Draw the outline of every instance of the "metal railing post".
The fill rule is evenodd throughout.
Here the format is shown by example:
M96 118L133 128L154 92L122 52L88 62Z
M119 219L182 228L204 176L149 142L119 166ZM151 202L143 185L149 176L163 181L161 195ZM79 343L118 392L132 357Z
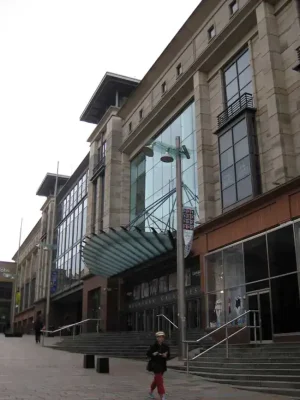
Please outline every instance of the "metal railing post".
M60 330L60 341L62 341L62 330Z
M258 311L259 315L259 324L260 338L260 342L262 345L262 339L263 341L262 334L262 326L261 313L260 306Z
M43 332L42 334L42 347L44 347L44 342L45 338L44 340L45 336Z
M256 312L253 312L254 316L254 339L256 346L257 344L257 331L256 316Z
M189 375L189 344L187 341L186 346L186 363L187 375Z
M226 324L226 357L228 360L229 356L229 348L228 333L228 327Z
M160 316L158 316L158 331L160 331Z
M73 341L75 338L75 324L73 327Z

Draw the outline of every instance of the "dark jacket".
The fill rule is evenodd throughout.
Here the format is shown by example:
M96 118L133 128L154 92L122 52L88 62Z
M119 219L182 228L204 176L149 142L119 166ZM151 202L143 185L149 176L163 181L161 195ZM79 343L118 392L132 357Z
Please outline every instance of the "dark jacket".
M35 322L34 327L34 328L36 332L40 332L42 330L43 326L42 320L38 318Z
M154 342L156 343L150 347L147 353L147 357L151 359L149 363L150 367L150 371L156 373L154 374L163 373L167 370L167 361L170 357L170 350L168 345L164 343L161 344L161 346L158 342ZM167 357L165 358L161 356L163 355L160 355L165 353L167 353ZM158 352L159 354L155 356L152 354L155 353Z

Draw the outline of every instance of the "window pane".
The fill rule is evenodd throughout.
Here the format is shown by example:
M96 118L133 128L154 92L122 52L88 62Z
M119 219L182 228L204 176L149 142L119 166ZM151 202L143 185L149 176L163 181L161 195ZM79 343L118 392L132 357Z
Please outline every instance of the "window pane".
M154 193L161 189L163 186L162 173L163 167L163 163L161 162L156 165L155 164L154 171Z
M240 160L249 154L249 151L248 138L246 137L240 141L234 146L235 156L235 160L236 162Z
M232 148L228 149L228 150L221 154L221 169L222 171L226 169L232 165L233 165L233 150Z
M252 187L251 176L249 176L237 182L237 188L238 196L238 200L240 200L244 199L249 196L252 195Z
M232 80L236 78L237 74L236 68L236 64L234 63L232 66L225 71L225 82L227 86Z
M241 89L245 87L247 85L252 81L252 71L250 66L244 70L239 76L239 85Z
M207 255L205 258L206 269L207 283L207 290L208 292L212 292L219 291L224 289L223 270L223 260L222 251L216 253Z
M236 186L234 185L230 187L224 190L223 190L222 194L223 198L223 208L225 208L235 203L236 201Z
M240 91L240 96L241 96L245 93L246 93L252 94L253 93L252 82L249 83L249 84Z
M236 163L236 180L238 181L244 178L249 175L250 175L250 160L249 156L246 156L246 157Z
M152 169L146 173L145 178L146 179L145 186L146 186L145 191L145 199L147 199L151 196L153 195L154 183L154 170Z
M233 166L222 172L221 176L222 182L222 189L224 189L234 184L235 183L234 168Z
M242 243L237 245L233 246L223 250L224 275L225 283L225 288L229 288L237 286L244 285L245 283L244 265L243 258L243 247Z
M238 71L239 74L248 67L249 63L249 52L248 50L238 59L237 63Z
M246 283L262 280L268 278L268 262L267 253L266 236L264 235L245 242L244 243L244 252L245 274ZM267 281L256 283L256 284L247 285L247 292L262 289L269 287L269 282Z
M297 270L295 249L293 229L292 225L271 232L267 235L268 241L269 261L270 269L270 273L273 277L277 275L293 272Z
M232 137L231 130L221 136L219 140L220 148L220 153L222 153L226 150L232 146Z
M236 94L236 95L231 98L231 99L227 101L227 106L229 106L235 102L237 99L238 101L239 95L240 94ZM229 115L230 117L230 110L228 110Z
M298 317L300 313L299 290L297 274L271 280L272 309L273 313L274 334L297 332L300 332L300 318ZM288 264L287 260L286 264Z
M181 137L182 141L190 135L193 131L193 124L192 107L190 106L185 110L181 116L181 126L182 124L181 131Z
M247 135L247 130L246 119L241 120L238 124L233 127L233 133L234 143L238 142L239 141Z
M228 100L229 100L235 95L238 93L238 82L236 78L235 80L230 83L226 88L227 101Z

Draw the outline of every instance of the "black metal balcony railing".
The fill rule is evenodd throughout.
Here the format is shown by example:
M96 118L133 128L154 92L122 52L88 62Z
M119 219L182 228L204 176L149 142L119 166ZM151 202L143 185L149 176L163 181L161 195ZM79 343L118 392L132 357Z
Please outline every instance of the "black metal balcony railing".
M254 108L253 103L253 98L251 94L247 93L245 93L238 99L229 106L220 114L219 114L217 118L218 122L218 128L222 127L225 124L236 115L243 110L248 109L252 109Z
M102 158L99 158L97 163L93 169L93 177L96 174L105 167L105 157L100 157Z

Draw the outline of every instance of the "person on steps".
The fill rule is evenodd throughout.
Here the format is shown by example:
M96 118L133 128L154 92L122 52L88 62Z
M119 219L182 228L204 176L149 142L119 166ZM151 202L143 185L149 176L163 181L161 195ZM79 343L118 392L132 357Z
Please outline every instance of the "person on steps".
M156 387L161 400L165 400L165 392L163 376L167 369L167 361L170 357L170 351L169 347L165 342L165 332L156 332L156 341L149 349L147 353L147 357L151 360L149 360L147 370L154 373L154 378L150 388L149 397L154 400L154 391Z

